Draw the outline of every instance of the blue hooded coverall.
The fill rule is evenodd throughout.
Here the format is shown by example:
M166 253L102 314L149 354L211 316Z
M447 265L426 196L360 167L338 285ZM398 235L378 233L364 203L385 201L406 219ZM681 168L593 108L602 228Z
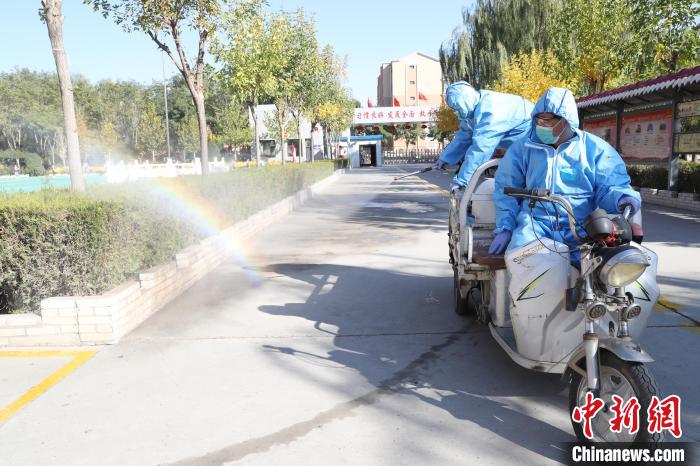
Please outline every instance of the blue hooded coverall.
M632 196L641 202L639 194L631 188L630 181L624 162L615 149L599 137L578 129L579 123L575 99L569 89L550 88L537 102L532 113L531 129L511 145L498 167L495 179L496 228L494 236L506 229L514 233L505 253L530 243L540 237L546 237L567 244L570 249L579 245L570 229L567 215L562 208L557 207L559 215L558 228L553 204L549 203L539 203L531 211L527 201L503 194L503 187L534 188L547 188L554 194L566 197L572 205L575 218L580 225L588 214L599 207L610 213L619 213L618 201L624 196ZM536 134L534 116L542 113L552 113L564 118L575 132L573 137L555 148L540 141Z
M483 90L479 92L466 82L462 81L449 85L446 91L446 104L457 112L460 120L460 127L454 138L441 154L440 159L450 165L456 165L464 158L461 168L453 180L456 184L466 186L477 167L491 158L497 147L506 148L522 134L530 129L532 103L519 96Z

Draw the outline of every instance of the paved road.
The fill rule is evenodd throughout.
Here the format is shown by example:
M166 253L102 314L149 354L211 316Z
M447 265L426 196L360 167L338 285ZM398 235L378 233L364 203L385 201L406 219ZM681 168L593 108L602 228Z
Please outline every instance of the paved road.
M354 171L331 186L325 194L247 243L248 264L226 263L115 346L103 348L91 360L0 426L0 457L3 465L50 465L293 464L558 464L562 456L558 443L574 440L567 412L566 389L557 376L530 372L512 363L483 328L452 313L451 270L446 260L446 199L439 191L415 178L392 182L396 167ZM698 330L681 326L692 321L676 312L657 312L643 343L659 362L652 367L664 391L682 395L686 439L700 440L700 396L696 391ZM698 218L646 210L647 235L664 257L660 273L666 298L687 307L685 312L698 317L694 296L698 287ZM430 174L425 179L446 186L449 176Z

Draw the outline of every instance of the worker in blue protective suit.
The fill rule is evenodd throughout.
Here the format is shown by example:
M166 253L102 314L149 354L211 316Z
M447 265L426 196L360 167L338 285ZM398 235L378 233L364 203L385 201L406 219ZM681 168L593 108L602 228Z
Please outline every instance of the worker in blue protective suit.
M631 186L624 162L614 148L597 136L578 129L579 123L575 99L569 89L550 88L537 102L533 111L530 131L512 145L499 164L495 179L496 228L494 232L495 237L489 249L489 254L501 254L525 245L543 236L567 244L571 250L579 244L570 230L567 216L562 209L547 203L539 203L531 210L526 202L519 202L518 198L504 195L503 187L534 188L547 188L554 194L564 196L571 203L576 221L581 223L588 214L597 208L601 208L610 213L622 212L624 205L630 205L637 212L641 207L640 195ZM558 209L558 219L554 209Z
M460 121L460 127L453 140L444 150L435 165L435 169L442 170L447 165L455 165L464 160L459 171L453 179L451 191L466 186L475 170L492 156L497 148L507 149L514 140L530 129L530 116L533 104L522 97L485 90L477 91L468 82L461 81L450 85L446 91L446 104L458 113Z

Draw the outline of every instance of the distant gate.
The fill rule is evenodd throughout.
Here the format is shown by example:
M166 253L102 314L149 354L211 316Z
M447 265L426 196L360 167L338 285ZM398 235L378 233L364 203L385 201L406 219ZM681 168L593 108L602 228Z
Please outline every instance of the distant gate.
M400 150L386 150L382 151L383 164L386 165L412 164L429 163L434 163L440 155L441 150L435 149L409 150L407 151L399 149Z

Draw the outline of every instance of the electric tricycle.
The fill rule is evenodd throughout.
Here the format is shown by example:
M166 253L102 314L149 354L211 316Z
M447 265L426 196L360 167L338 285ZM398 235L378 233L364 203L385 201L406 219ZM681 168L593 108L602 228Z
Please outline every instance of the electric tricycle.
M633 443L638 442L661 443L662 434L648 432L645 416L640 416L639 430L633 434L624 429L619 433L612 432L609 423L613 416L613 394L627 400L636 397L644 415L652 399L659 391L647 364L654 360L638 343L659 297L659 289L656 281L657 257L654 252L633 240L629 206L622 215L610 215L601 209L593 211L580 226L566 197L551 194L547 189L504 188L504 193L518 198L530 209L538 203L548 203L567 217L579 244L573 251L563 242L544 237L500 256L488 255L488 250L495 225L494 184L492 173L498 167L499 159L492 159L479 167L464 190L450 195L449 234L449 254L454 276L454 310L459 315L473 314L478 322L487 325L493 337L514 362L526 368L540 372L561 374L569 384L569 410L571 415L577 407L584 406L588 391L605 402L605 406L592 420L592 439L585 436L580 423L571 421L575 432L580 441ZM572 264L572 256L576 252L581 264Z

